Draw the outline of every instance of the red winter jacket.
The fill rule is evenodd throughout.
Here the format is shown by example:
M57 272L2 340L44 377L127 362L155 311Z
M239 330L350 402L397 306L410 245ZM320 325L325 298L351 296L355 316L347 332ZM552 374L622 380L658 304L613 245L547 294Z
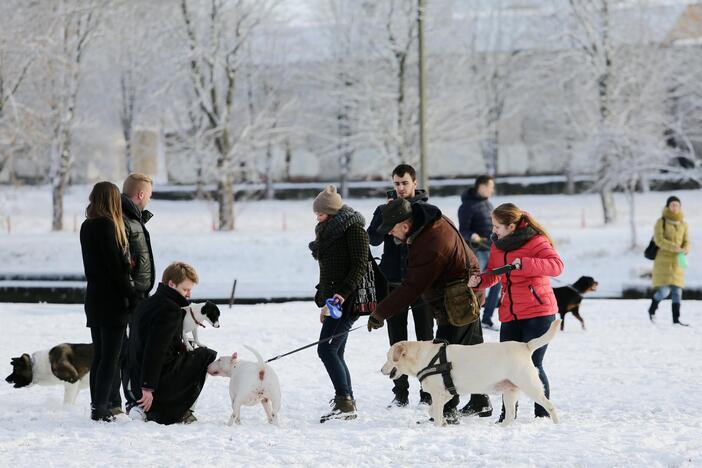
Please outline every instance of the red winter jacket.
M488 288L500 281L502 285L502 298L499 310L499 318L502 323L506 322L556 314L558 309L556 300L550 282L550 277L558 276L564 268L563 261L544 235L536 235L519 248L507 252L499 249L493 244L491 248L486 271L511 263L517 258L521 258L521 269L512 271L500 276L488 275L483 277L478 289Z

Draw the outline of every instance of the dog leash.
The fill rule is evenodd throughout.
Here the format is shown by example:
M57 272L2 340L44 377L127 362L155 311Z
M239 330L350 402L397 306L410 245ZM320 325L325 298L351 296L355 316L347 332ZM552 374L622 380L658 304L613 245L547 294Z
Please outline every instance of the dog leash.
M363 325L359 325L359 326L352 328L347 331L342 332L306 345L286 353L281 355L276 356L267 360L266 363L271 362L286 356L293 354L310 347L321 343L330 341L335 338L345 335L360 328L366 327Z
M516 269L516 266L512 264L507 264L484 272L480 274L481 278L482 276L493 275L501 275Z

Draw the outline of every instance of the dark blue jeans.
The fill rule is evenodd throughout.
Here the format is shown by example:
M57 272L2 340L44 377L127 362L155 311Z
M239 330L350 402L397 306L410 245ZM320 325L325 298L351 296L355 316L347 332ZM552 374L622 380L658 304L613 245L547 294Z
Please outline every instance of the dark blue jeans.
M500 330L500 342L510 341L527 342L534 338L541 336L548 330L551 324L555 319L555 313L554 315L544 316L521 320L518 320L502 323ZM546 397L550 398L550 389L548 380L542 364L548 345L545 345L532 353L532 362L537 367L540 379L543 383ZM535 417L548 416L548 412L541 406L535 403Z
M341 396L346 395L353 396L351 378L349 370L344 360L344 354L348 333L326 342L320 343L317 349L318 355L322 361L333 384L336 396ZM350 330L357 317L353 317L347 316L345 312L340 319L335 319L328 317L325 318L320 334L320 340L342 332Z
M495 309L498 304L501 291L501 284L499 281L488 290L485 302L483 309L482 322L489 325L493 325L492 317ZM484 271L487 265L489 256L489 251L485 250L477 250L476 253L481 271Z

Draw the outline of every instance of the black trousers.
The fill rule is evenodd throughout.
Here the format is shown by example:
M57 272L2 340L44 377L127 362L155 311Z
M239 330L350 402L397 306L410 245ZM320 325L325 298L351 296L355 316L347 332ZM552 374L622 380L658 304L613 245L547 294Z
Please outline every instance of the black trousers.
M417 341L433 340L433 332L434 320L432 310L420 298L411 308L414 322L415 334ZM387 322L389 341L391 346L398 342L408 340L408 319L409 311L405 310L389 318ZM403 398L407 398L409 393L409 383L407 375L404 375L394 381L393 392L397 397ZM424 393L420 389L420 396Z
M477 320L468 325L460 327L448 324L446 325L438 325L437 329L436 338L447 340L449 344L471 345L483 343L482 329L480 320ZM470 401L473 405L482 406L486 405L489 400L488 395L482 394L472 394ZM444 405L444 413L454 410L459 405L459 396L456 395Z
M94 348L94 358L91 366L90 377L90 383L91 403L94 408L110 408L114 406L121 406L119 391L120 381L119 362L126 326L114 327L99 327L90 327L92 340Z

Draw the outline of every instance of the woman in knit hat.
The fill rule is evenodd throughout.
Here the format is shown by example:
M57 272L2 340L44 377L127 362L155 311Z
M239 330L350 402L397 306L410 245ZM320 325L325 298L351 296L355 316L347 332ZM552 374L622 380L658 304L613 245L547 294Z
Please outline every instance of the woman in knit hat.
M684 285L686 260L685 256L689 253L688 226L684 219L679 198L671 195L667 200L661 216L656 222L654 230L654 241L658 248L653 267L652 284L654 291L654 295L648 312L650 320L654 321L656 311L660 302L670 295L672 302L672 314L673 324L688 326L679 320L680 316L680 309Z
M315 229L315 240L309 244L313 257L319 262L320 276L315 297L316 304L321 308L320 319L322 325L320 340L350 330L358 315L354 310L356 292L367 270L369 250L369 239L364 227L365 221L362 215L344 204L334 185L330 185L314 199L313 207L318 223ZM324 365L335 389L335 398L330 402L331 411L321 417L320 422L335 419L351 420L356 418L356 408L349 370L344 360L344 352L348 334L344 334L336 339L318 344L318 354ZM327 315L325 304L326 299L332 299L343 308L342 316L337 320Z

